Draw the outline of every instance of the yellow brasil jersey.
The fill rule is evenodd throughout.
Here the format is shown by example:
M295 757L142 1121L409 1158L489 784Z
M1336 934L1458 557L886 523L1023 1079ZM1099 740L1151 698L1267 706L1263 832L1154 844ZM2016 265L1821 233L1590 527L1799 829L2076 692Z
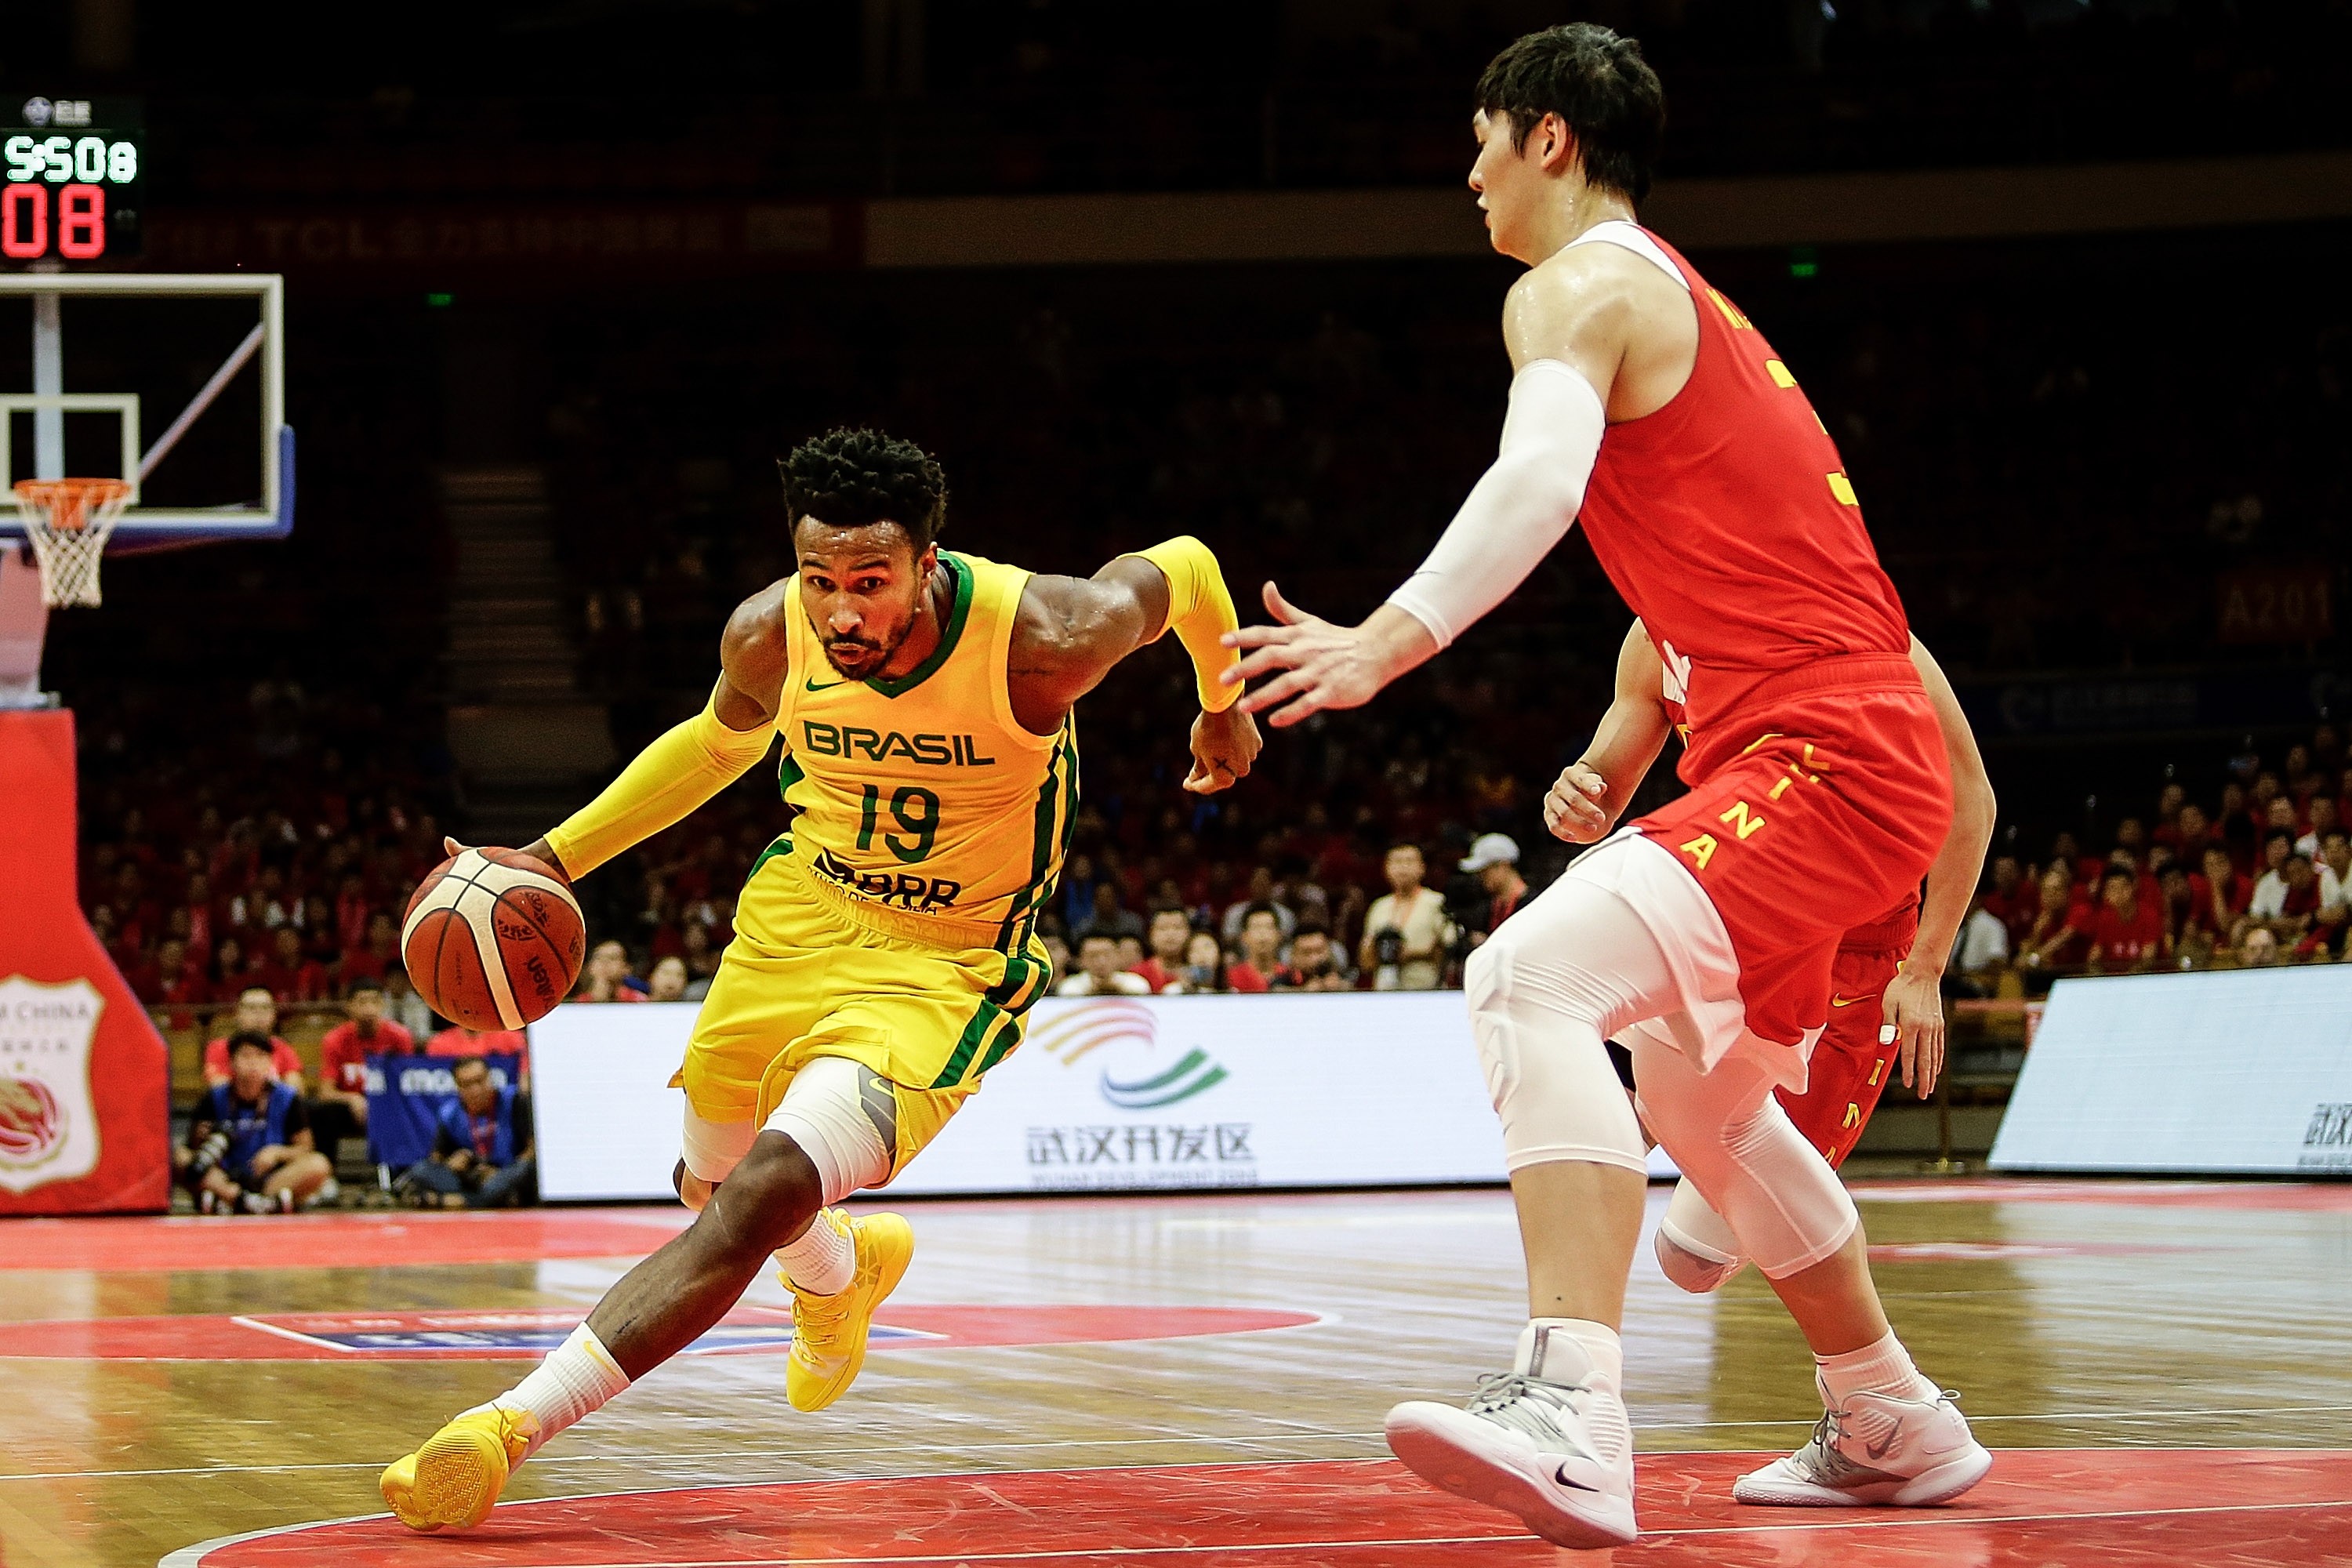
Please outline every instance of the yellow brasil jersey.
M939 560L954 580L938 647L918 668L899 678L846 679L830 664L797 596L787 618L789 659L777 724L785 744L779 782L791 818L787 831L761 858L789 854L813 876L865 903L900 916L926 917L945 947L987 946L1020 954L1059 872L1076 809L1077 764L1074 713L1054 735L1031 734L1013 714L1008 686L1009 649L1028 572L974 556L941 551Z

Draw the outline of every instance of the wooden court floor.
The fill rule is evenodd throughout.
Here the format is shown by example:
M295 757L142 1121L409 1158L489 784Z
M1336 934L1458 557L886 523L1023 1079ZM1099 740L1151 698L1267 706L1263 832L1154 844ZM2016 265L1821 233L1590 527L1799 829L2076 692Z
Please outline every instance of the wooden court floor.
M1455 1395L1504 1360L1522 1310L1515 1223L1500 1191L1429 1194L910 1204L919 1247L856 1390L821 1415L795 1415L782 1398L782 1291L764 1281L710 1340L553 1444L521 1471L491 1524L467 1536L414 1537L380 1513L375 1472L456 1409L497 1394L683 1217L664 1209L551 1210L500 1215L0 1222L0 1563L10 1568L677 1567L800 1563L1330 1565L1574 1563L1494 1514L1426 1489L1386 1458L1379 1423L1398 1397ZM1860 1189L1891 1311L1927 1373L1958 1390L1998 1461L1990 1480L1953 1508L1916 1512L1761 1510L1728 1502L1732 1476L1801 1438L1818 1411L1801 1341L1752 1273L1710 1300L1676 1293L1642 1253L1629 1313L1629 1394L1640 1439L1643 1542L1613 1554L1624 1565L2352 1563L2352 1185L1963 1182L1868 1184Z

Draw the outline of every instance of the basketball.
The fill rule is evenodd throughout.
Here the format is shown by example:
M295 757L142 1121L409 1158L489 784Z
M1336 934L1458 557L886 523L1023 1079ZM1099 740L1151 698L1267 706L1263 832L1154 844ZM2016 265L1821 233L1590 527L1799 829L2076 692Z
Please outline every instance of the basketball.
M581 969L585 948L583 913L567 883L542 862L519 850L494 847L464 849L425 876L408 905L402 933L402 951L415 991L437 1013L468 1028L517 1029L547 1015L568 994Z

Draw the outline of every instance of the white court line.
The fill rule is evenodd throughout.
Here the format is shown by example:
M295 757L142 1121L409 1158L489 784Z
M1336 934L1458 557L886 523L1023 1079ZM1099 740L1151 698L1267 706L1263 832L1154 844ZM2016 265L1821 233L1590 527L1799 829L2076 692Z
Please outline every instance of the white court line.
M352 1352L354 1347L304 1333L248 1316L231 1316L230 1321L239 1326L283 1337L296 1342L347 1353ZM178 1358L137 1358L142 1360L163 1360Z
M1535 1541L1531 1535L1488 1535L1233 1542L1167 1546L1116 1545L998 1552L971 1552L918 1555L681 1560L656 1559L562 1564L560 1568L865 1568L868 1565L997 1563L1297 1552L1329 1552L1459 1544L1517 1543ZM2072 1512L1978 1515L1915 1510L1911 1518L1695 1527L1642 1531L1642 1541L1732 1535L1971 1527L2000 1523L2044 1523L2168 1518L2352 1507L2352 1498L2294 1502ZM157 1568L197 1568L206 1552L241 1542L313 1527L299 1525L223 1538L175 1552L161 1560ZM392 1516L372 1515L320 1523L336 1524Z
M731 1463L769 1460L808 1462L818 1457L856 1459L888 1454L961 1454L1062 1448L1111 1448L1191 1444L1248 1445L1383 1440L1383 1432L1300 1432L1251 1435L1182 1433L1139 1438L1038 1439L992 1443L949 1443L864 1447L845 1455L837 1450L730 1450L668 1453L540 1454L529 1461L535 1467L609 1464L635 1467L694 1462ZM383 1459L365 1461L248 1464L68 1471L0 1472L0 1482L94 1479L137 1479L174 1476L230 1477L242 1475L348 1470L381 1470ZM2130 1421L2199 1417L2352 1413L2352 1405L2302 1406L1969 1415L1970 1424L2002 1423ZM1637 1422L1638 1430L1685 1432L1773 1428L1810 1429L1819 1419L1703 1422ZM826 1481L906 1479L892 1473L823 1477ZM2231 1445L2208 1443L2189 1447L2235 1449ZM1666 1451L1638 1450L1648 1457Z

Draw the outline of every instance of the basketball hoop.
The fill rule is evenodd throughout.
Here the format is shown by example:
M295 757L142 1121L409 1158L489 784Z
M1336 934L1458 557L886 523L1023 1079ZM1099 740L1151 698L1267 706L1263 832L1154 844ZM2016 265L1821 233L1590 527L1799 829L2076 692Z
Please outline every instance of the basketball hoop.
M100 571L104 547L131 495L132 484L121 479L73 478L18 480L12 489L42 575L44 602L50 607L100 605Z

